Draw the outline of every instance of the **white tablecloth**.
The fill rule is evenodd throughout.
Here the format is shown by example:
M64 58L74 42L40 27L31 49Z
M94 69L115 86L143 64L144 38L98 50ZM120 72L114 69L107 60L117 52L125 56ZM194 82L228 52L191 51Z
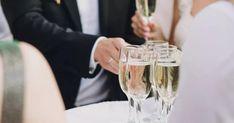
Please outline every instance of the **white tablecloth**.
M68 110L65 112L68 123L126 123L128 115L128 102L126 101L119 101L115 102L106 102L95 104L90 105L76 108ZM155 109L155 107L153 99L151 98L152 99L147 99L144 103L143 101L143 105L142 109L143 115L150 115Z

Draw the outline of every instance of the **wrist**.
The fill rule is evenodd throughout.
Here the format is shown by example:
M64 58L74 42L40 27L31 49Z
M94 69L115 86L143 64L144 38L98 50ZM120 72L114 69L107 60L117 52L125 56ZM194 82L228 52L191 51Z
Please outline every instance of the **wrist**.
M108 39L106 37L102 36L100 37L96 40L96 41L94 45L93 49L92 53L93 51L92 55L93 53L93 57L94 63L95 61L98 65L98 54L99 50L98 52L99 48L99 45L103 40Z

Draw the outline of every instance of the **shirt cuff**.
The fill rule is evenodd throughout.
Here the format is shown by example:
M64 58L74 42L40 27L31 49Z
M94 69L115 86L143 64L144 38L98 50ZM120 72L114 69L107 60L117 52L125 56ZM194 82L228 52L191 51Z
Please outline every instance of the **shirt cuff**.
M107 38L102 36L98 38L95 43L92 49L91 55L90 56L89 69L89 74L93 74L98 64L98 62L96 62L94 58L94 54L96 50L97 45L102 39L106 39Z

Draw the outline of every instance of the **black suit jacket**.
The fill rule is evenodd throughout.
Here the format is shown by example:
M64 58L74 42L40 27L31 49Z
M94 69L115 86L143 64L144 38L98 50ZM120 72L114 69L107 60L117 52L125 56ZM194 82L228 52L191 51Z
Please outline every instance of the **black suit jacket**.
M96 40L100 36L94 35L83 34L82 31L81 23L76 0L61 0L61 4L57 4L55 0L1 0L4 12L8 21L13 34L16 39L25 41L37 47L44 55L47 59L54 73L60 89L66 108L70 108L74 107L74 103L77 95L81 77L92 77L96 74L89 74L89 61L92 48ZM102 36L111 37L122 37L128 42L134 44L142 44L144 41L135 37L130 26L131 18L135 11L135 0L99 0L99 5L100 31ZM111 90L111 97L117 99L121 97L119 85L116 76L110 74L109 80L112 79L109 83Z

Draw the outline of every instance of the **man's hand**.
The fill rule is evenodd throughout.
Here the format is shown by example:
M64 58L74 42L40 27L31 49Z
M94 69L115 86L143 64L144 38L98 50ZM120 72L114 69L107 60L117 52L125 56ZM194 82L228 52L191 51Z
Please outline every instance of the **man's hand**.
M104 38L98 43L95 51L94 56L95 61L97 61L102 67L103 68L115 74L118 74L119 65L119 54L121 47L128 45L122 38Z

